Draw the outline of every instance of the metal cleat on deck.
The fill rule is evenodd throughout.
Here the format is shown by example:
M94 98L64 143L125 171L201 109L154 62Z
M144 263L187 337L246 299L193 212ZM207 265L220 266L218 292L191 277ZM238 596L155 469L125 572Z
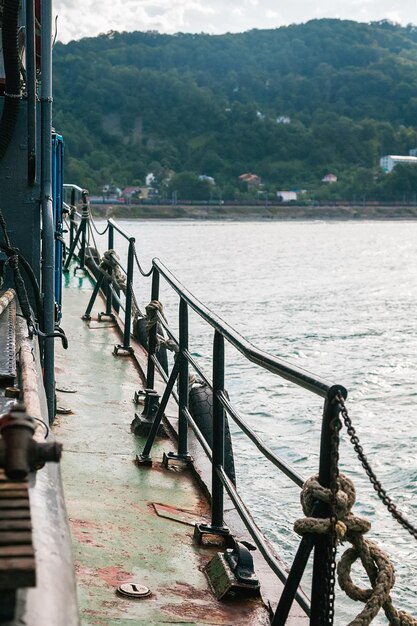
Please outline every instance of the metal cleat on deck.
M258 596L260 592L260 585L254 571L253 559L250 551L257 549L251 544L244 541L241 542L235 541L233 548L227 549L224 554L219 552L213 558L206 566L204 571L208 579L213 592L218 599L224 599L230 597L237 597Z

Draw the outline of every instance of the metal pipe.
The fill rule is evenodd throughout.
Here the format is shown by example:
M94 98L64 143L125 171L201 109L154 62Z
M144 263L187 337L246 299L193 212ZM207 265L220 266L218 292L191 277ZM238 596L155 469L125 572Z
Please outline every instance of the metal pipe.
M108 271L109 275L106 286L106 316L112 316L112 301L113 299L112 294L113 294L111 281L112 275L112 270L109 266ZM112 225L108 221L108 250L114 250L114 229Z
M51 0L43 0L41 4L41 21L42 25L41 38L41 153L41 194L42 216L42 289L44 300L44 326L46 334L53 334L55 322L54 284L55 248L52 195L52 46L52 11ZM47 337L44 341L44 381L48 406L49 421L53 421L55 414L54 364L54 337Z
M37 166L37 123L36 114L37 110L36 99L36 61L35 57L36 53L35 48L35 15L34 0L27 0L26 23L26 78L27 99L27 115L28 149L28 182L31 187L36 183Z
M116 231L126 239L130 241L132 238L123 228L118 225L116 221L111 218L108 219L108 224L113 227Z
M331 563L329 557L332 545L332 534L316 535L314 552L313 567L311 618L311 624L322 626L329 623L327 614L328 610L327 602L330 591L330 583ZM332 475L332 422L338 418L340 411L340 406L336 398L327 398L324 405L321 435L319 471L319 483L326 488L330 487ZM331 509L329 505L319 500L314 516L325 518L329 518L331 514Z
M152 424L142 455L143 458L148 458L151 450L164 412L168 402L176 380L178 376L179 368L179 361L177 360L174 365L165 389L157 412Z
M322 397L327 397L330 392L334 395L340 390L343 395L347 395L346 389L340 386L336 386L314 375L283 360L269 354L257 348L243 337L223 320L204 305L185 288L159 259L155 258L153 262L154 268L159 271L172 288L184 299L191 308L249 360L254 363Z
M153 389L154 387L155 366L152 358L155 353L157 344L157 322L152 327L149 332L148 358L147 369L147 380L146 384L148 389ZM151 300L159 300L159 286L160 280L159 273L157 270L153 272L152 277Z
M131 237L129 241L127 274L126 289L125 318L123 348L130 349L131 320L132 314L132 299L133 281L134 259L134 247L135 239Z
M217 472L218 468L223 468L224 464L224 408L219 398L219 393L224 391L224 371L225 367L224 338L217 330L214 335L213 350L213 430L212 453L212 527L223 527L224 500L223 485Z
M183 352L188 350L188 308L183 299L180 299L179 308L179 345L180 351L177 357L179 364L179 390L178 435L178 456L187 456L188 452L187 431L187 420L184 415L184 409L188 409L189 395L189 369L187 359Z

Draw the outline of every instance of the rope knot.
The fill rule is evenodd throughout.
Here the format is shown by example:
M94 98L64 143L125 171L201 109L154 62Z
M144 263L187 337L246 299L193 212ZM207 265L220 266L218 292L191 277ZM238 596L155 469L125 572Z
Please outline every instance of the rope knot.
M146 329L149 334L150 329L157 324L158 316L158 312L165 318L163 311L163 306L161 302L157 300L153 300L145 307L146 313L147 318Z
M313 517L313 511L318 500L330 506L332 499L331 490L322 486L319 482L318 476L313 476L306 481L302 489L300 496L302 508L306 517L296 521L294 525L294 529L298 534L303 535L307 533L327 534L331 533L332 525L330 517L326 518ZM337 537L341 541L345 538L349 538L352 533L364 533L368 531L371 526L369 522L352 514L351 510L356 500L356 494L354 486L351 480L341 473L337 479L337 491L335 497L335 504L333 514L337 517L336 528Z
M301 535L309 533L318 534L331 534L335 530L338 541L347 540L353 545L343 553L337 568L339 585L351 599L365 603L363 609L348 626L368 626L382 607L391 626L417 626L417 620L410 615L393 607L390 592L395 582L394 568L387 554L374 542L362 536L370 529L371 525L368 521L354 515L351 510L356 498L354 484L345 475L340 474L337 479L337 491L333 499L331 490L321 486L316 475L306 481L302 489L300 498L305 518L295 521L294 530ZM359 558L371 583L371 588L363 589L354 584L351 577L352 566ZM315 507L318 501L329 505L329 514L333 516L325 519L313 517Z

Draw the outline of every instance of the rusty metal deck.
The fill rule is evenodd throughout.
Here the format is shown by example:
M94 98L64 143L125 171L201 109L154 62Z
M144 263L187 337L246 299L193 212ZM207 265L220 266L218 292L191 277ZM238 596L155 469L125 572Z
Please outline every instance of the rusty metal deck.
M138 468L133 461L142 448L145 441L129 432L136 408L132 400L134 392L143 385L131 358L112 355L112 347L120 341L113 325L106 322L99 324L95 319L102 303L97 302L92 321L88 323L81 320L92 290L89 278L68 276L64 296L64 318L62 323L69 339L68 351L57 348L57 384L58 405L64 405L71 413L59 416L55 428L56 437L65 445L62 466L65 495L73 538L74 555L78 577L78 593L82 625L153 626L180 624L187 626L224 625L233 626L254 626L270 624L267 611L259 601L219 602L212 595L202 569L213 553L211 548L200 548L193 544L193 522L208 516L208 507L188 470L170 466L170 470L162 469L157 461L152 468ZM140 600L121 597L115 591L122 582L134 582L148 587L152 593L148 598ZM174 450L170 439L159 439L153 457L155 461L162 459L163 452Z

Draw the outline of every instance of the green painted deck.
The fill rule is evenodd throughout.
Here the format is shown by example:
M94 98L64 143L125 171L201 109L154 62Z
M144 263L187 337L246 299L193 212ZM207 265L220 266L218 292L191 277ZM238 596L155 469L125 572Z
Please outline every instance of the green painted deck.
M153 452L154 468L138 468L134 461L136 454L141 452L145 441L129 432L136 408L133 402L134 391L143 387L139 373L130 357L112 355L112 348L120 339L113 324L96 322L97 313L103 310L101 301L97 301L90 324L81 320L93 288L88 278L75 277L70 274L64 292L64 317L62 323L69 340L69 349L65 351L57 345L57 388L69 387L76 389L76 393L57 392L59 404L71 409L71 414L58 416L54 429L57 439L65 445L62 466L64 489L73 539L75 565L78 577L78 593L82 625L159 626L169 624L200 625L256 626L269 624L266 609L257 601L219 603L211 593L202 569L213 553L211 549L197 547L192 540L193 526L157 515L154 503L190 511L190 519L200 520L208 515L208 508L188 470L174 467L169 470L162 469L159 462L163 453L174 450L174 444L168 439L158 439ZM129 581L146 585L153 595L142 600L125 599L116 594L118 584Z

